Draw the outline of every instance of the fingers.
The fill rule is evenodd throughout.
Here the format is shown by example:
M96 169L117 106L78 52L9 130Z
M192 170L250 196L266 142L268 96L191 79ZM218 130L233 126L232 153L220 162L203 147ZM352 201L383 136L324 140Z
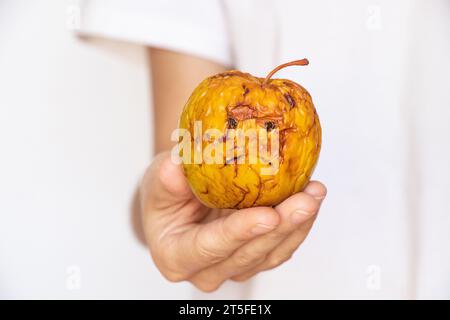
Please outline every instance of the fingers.
M222 260L227 258L237 249L250 240L269 232L276 228L279 223L279 215L274 209L265 207L240 210L228 216L220 218L206 224L198 225L178 235L171 248L168 252L171 256L175 266L181 265L185 267L184 276L188 277L199 270L217 263Z
M290 259L293 254L304 241L312 227L316 217L316 215L302 224L284 240L273 250L268 254L266 259L260 264L254 268L232 278L233 280L240 281L244 281L252 277L259 272L277 267L286 261ZM307 193L319 201L319 207L326 195L326 189L324 185L317 181L313 181L305 188L304 192Z
M210 268L201 271L190 280L195 284L202 284L207 283L210 287L218 286L224 281L229 278L249 271L261 264L268 263L264 267L274 266L280 264L292 254L283 252L281 257L278 251L275 256L270 253L277 247L296 230L299 238L304 239L312 226L312 222L318 211L321 201L325 196L326 191L322 184L314 182L304 192L292 196L276 207L276 211L280 214L281 221L277 228L265 235L251 241L247 243L240 248L228 259Z
M326 191L324 186L317 182L311 182L304 191L289 198L274 209L265 207L244 209L225 217L221 217L208 223L184 225L185 227L167 231L164 237L158 237L162 241L153 241L161 244L155 247L159 250L151 250L158 258L158 267L166 278L172 281L188 280L205 292L217 289L225 279L233 278L237 280L245 279L260 271L277 266L290 257L295 250L306 237L312 225L321 201L325 196ZM190 192L189 188L184 189L183 183L165 184L164 174L159 174L159 181L154 182L165 188L165 193L161 192L162 199L167 201L175 190ZM162 172L160 168L166 168L165 172L171 173L170 164L166 164L163 160L155 163L156 172Z
M257 274L263 271L269 270L279 266L290 259L294 253L304 241L312 227L315 220L315 216L313 218L306 222L297 230L296 230L285 239L271 252L267 256L265 260L258 265L251 269L241 274L231 277L232 280L239 281L245 281L251 278Z

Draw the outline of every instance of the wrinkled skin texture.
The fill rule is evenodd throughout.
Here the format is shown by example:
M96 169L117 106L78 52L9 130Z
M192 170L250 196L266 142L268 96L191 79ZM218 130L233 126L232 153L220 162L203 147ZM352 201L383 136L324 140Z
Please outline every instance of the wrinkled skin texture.
M261 167L270 167L271 163L242 164L226 161L226 151L223 152L223 164L183 164L184 171L193 192L206 206L213 208L246 208L256 206L275 206L290 196L303 190L309 181L317 162L321 146L321 125L310 95L303 87L292 81L283 79L273 79L264 84L263 79L237 71L229 71L208 78L201 82L192 94L185 106L180 119L180 128L188 129L194 138L194 121L201 120L203 132L210 128L217 128L226 136L227 129L265 129L268 133L269 138L275 128L279 129L279 169L275 175L261 175ZM203 150L212 142L203 139ZM225 142L218 140L225 150ZM192 141L192 153L194 148L194 141Z

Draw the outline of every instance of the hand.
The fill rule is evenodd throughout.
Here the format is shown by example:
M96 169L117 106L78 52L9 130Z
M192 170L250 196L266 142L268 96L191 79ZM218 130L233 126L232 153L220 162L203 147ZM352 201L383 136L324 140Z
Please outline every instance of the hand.
M189 281L203 291L214 291L227 279L243 281L262 271L274 268L287 261L304 240L312 226L326 192L325 186L318 182L310 182L303 192L293 195L275 207L257 207L239 210L207 208L194 196L189 187L181 167L172 163L169 151L157 156L143 178L141 189L142 218L145 237L155 264L166 278L171 281Z

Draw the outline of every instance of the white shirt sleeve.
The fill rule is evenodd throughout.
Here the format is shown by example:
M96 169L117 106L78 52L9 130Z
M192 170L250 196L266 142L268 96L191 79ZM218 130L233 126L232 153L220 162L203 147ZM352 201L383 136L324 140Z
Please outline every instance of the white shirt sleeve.
M226 66L231 65L231 55L224 11L219 0L192 0L188 1L176 0L83 0L81 10L81 22L79 31L81 34L107 37L190 54L202 57L222 64Z

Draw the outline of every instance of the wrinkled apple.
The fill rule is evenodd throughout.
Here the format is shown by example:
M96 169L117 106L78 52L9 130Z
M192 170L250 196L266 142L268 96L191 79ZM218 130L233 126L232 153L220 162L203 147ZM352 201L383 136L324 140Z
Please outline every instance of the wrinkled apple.
M287 66L308 64L306 58L281 65L270 72L266 78L260 78L235 70L229 71L212 76L201 82L193 92L185 106L180 119L180 127L189 133L189 141L183 143L189 149L179 152L183 156L183 169L193 192L206 206L214 208L245 208L255 206L271 206L276 205L291 195L301 191L309 181L317 162L321 146L321 125L310 95L303 87L292 81L284 79L271 79L274 73ZM256 159L249 153L257 151ZM256 136L247 131L257 132ZM245 142L240 145L236 141Z

